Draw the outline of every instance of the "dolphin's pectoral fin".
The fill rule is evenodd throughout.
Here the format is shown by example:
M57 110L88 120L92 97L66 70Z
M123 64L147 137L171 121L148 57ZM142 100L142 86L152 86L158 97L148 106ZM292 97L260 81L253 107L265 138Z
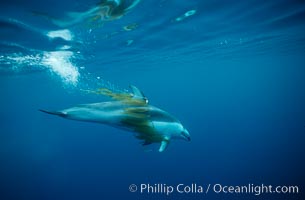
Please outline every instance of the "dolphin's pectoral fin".
M159 152L163 152L167 147L169 143L169 139L163 139L165 140L161 141L161 145L159 149Z
M142 91L141 91L136 87L132 85L130 85L130 87L132 91L133 95L133 99L136 99L144 101L147 105L148 104L148 100L145 96Z

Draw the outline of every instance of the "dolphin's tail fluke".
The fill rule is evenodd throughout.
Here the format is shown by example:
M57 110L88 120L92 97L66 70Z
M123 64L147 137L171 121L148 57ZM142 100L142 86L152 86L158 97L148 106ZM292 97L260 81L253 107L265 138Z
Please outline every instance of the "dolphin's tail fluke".
M39 111L49 114L60 116L62 117L66 116L66 114L62 112L58 111L51 111L40 109L39 110Z

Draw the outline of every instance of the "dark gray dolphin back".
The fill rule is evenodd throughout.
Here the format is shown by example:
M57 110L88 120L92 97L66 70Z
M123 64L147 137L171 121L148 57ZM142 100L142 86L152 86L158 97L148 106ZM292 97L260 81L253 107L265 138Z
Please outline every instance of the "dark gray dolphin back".
M154 121L171 122L179 122L180 124L180 121L173 116L167 112L163 110L153 106L149 106L150 109L149 110L150 119Z

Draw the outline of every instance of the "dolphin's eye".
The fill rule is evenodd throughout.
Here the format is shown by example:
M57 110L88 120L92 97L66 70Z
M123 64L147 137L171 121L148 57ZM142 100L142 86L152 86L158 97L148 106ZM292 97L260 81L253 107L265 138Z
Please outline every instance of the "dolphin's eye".
M182 130L181 134L186 140L190 141L191 139L188 133L189 132L183 131Z
M183 131L182 130L181 135L182 135L186 137L186 133Z

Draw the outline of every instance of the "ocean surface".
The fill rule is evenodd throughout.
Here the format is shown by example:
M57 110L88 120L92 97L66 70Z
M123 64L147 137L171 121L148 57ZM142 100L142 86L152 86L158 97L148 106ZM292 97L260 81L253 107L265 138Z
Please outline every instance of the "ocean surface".
M0 200L71 200L138 199L304 199L305 172L305 2L301 0L192 0L186 1L174 0L110 1L106 2L95 0L44 0L5 0L0 3ZM41 113L39 109L59 110L79 104L109 101L107 97L85 91L106 88L116 91L129 91L129 85L135 85L148 97L149 103L165 110L178 118L191 135L191 142L180 140L172 140L168 148L162 153L158 152L159 144L142 146L132 133L101 124L73 121ZM298 194L286 193L228 193L212 191L217 184L224 186L264 185L281 186L298 186ZM174 192L170 194L155 190L141 192L141 186L163 187L183 184L190 187L195 184L203 187L204 192ZM129 192L131 183L138 187L136 192ZM116 4L122 4L125 10L114 10ZM210 183L211 189L205 193Z

